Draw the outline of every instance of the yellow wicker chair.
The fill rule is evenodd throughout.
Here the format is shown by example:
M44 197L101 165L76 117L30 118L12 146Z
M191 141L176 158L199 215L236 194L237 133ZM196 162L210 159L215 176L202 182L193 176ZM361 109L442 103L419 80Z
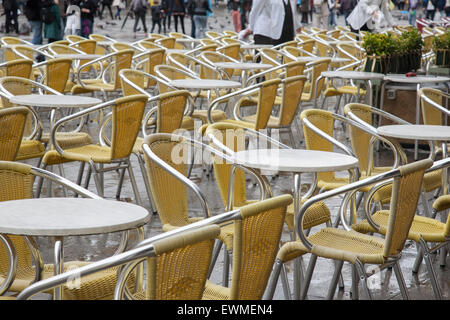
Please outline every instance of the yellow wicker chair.
M300 107L300 101L304 85L307 77L299 75L299 76L288 77L281 80L281 92L280 97L275 99L274 104L279 105L278 116L269 115L269 118L266 125L266 128L283 130L288 131L292 146L296 147L296 139L294 138L291 126ZM246 104L236 103L234 112L236 120L252 123L255 123L257 118L257 114L245 116L241 116L241 106ZM244 102L244 100L240 100L240 102ZM276 101L277 99L281 101Z
M33 61L28 59L19 59L15 60L11 60L7 62L0 64L0 75L4 77L5 76L12 76L26 78L30 78L31 73L32 69Z
M216 51L232 58L232 59L240 61L241 60L240 51L240 44L228 44L217 48Z
M155 43L160 45L168 49L174 49L175 47L176 38L172 37L167 37L163 38L155 40Z
M9 46L18 45L23 45L27 46L32 47L31 43L25 40L15 37L5 36L0 38L0 43L3 47L3 45ZM4 51L4 60L5 62L10 61L16 59L11 47L6 47Z
M59 145L57 139L54 146L55 150L47 151L43 158L43 168L58 163L77 161L84 163L89 163L89 168L87 180L92 171L94 174L94 178L98 194L103 197L104 193L102 176L104 172L116 170L122 170L116 196L119 198L125 171L128 170L136 202L142 206L141 198L136 183L131 165L130 158L141 125L145 107L148 99L146 95L134 95L126 97L120 98L97 105L65 117L55 123L52 133L52 139L56 136L59 127L63 124L69 121L83 117L85 115L107 108L112 108L112 129L110 141L110 146L94 144L87 144L80 147L62 149ZM103 167L110 164L115 166Z
M368 274L365 269L365 264L376 264L381 270L387 267L393 266L403 299L408 299L409 297L399 263L402 251L415 214L424 172L433 165L433 160L427 159L393 169L385 173L352 183L342 188L326 192L313 197L306 201L302 207L297 218L296 230L300 239L296 241L285 243L278 253L268 292L269 299L273 296L276 282L282 264L311 252L310 264L302 286L301 298L305 299L314 269L317 257L332 259L337 261L334 275L328 292L327 299L332 299L335 293L337 282L337 274L341 271L344 261L352 264L352 299L359 299L358 282L361 280L365 292L368 298L372 299L367 282ZM393 177L393 185L387 229L385 238L376 237L362 234L350 229L324 228L307 237L302 230L303 217L310 206L318 201L322 201L331 197L349 192L354 192L359 189Z
M321 94L325 87L324 79L321 77L321 73L328 70L331 60L330 58L324 58L308 64L307 67L308 67L304 72L305 76L308 72L309 74L308 78L309 80L305 85L301 100L304 103L310 104L315 107L317 100Z
M30 112L28 108L24 107L13 107L9 108L4 108L0 109L0 159L7 161L12 161L16 160L20 147L22 140L23 135L28 114Z
M155 77L155 73L154 69L156 65L164 64L165 58L165 50L161 48L162 49L150 49L143 52L139 54L133 56L133 65L134 65L133 69L143 71ZM148 78L145 87L147 89L152 87L155 92L157 83L155 79Z
M293 202L292 196L288 195L282 195L280 196L244 206L239 208L240 215L238 219L234 221L233 253L232 274L230 287L221 286L210 281L207 281L203 297L204 300L261 300L264 294L279 246L287 206Z
M214 51L205 51L200 53L199 57L200 59L216 69L220 71L220 69L217 69L214 65L214 63L223 62L239 62L239 60L237 60L227 55ZM225 78L230 78L234 76L239 75L240 75L242 71L229 68L223 69L224 73L225 71ZM213 74L215 75L215 71ZM211 76L213 75L208 75Z
M98 91L101 92L105 101L108 99L108 94L120 91L121 87L118 73L122 69L126 69L130 68L134 51L130 49L111 53L99 58L86 63L79 68L77 75L77 83L71 90L72 94L91 93ZM93 79L82 79L81 73L83 69L85 69L90 66L105 62L106 61L110 62L107 67Z
M80 41L87 40L87 39L81 36L75 35L65 35L64 38L64 40L66 40L70 42L71 43L75 43Z
M220 32L210 31L206 31L205 33L206 37L210 39L214 39L219 37L223 35L224 34L218 33Z
M14 162L0 161L0 201L9 201L21 199L33 198L33 185L35 176L51 180L54 182L71 189L83 197L100 199L98 196L76 185L65 179L47 171L25 164ZM38 279L39 273L42 279L46 279L54 276L53 264L44 264L35 241L32 237L14 236L9 236L17 254L17 263L15 276L0 294L7 290L11 292L20 292ZM117 273L118 268L111 268L102 271L94 275L89 275L81 278L80 287L68 286L64 286L64 299L84 300L105 299L110 299L113 297ZM5 250L0 250L0 278L3 282L8 271L8 262L10 258ZM91 262L79 261L69 261L64 264L64 271L71 270L87 265ZM52 290L46 292L52 294Z
M45 147L50 141L50 132L43 132L43 126L37 113L32 107L27 107L32 111L30 116L34 116L34 120L30 119L26 125L25 134L28 138L23 141L17 160L22 160L31 158L42 157ZM40 94L55 94L60 95L59 92L43 84L31 80L27 78L13 77L4 77L0 79L0 94L2 101L3 107L10 107L14 105L9 100L11 96L30 94L34 91L42 92ZM93 142L88 133L81 132L82 126L80 126L72 131L61 132L56 135L57 141L62 148L66 148L85 145ZM35 123L33 129L33 120Z
M40 82L53 89L61 93L65 92L71 71L72 61L71 59L61 58L56 58L54 59L49 59L43 62L33 65L34 69L38 71L39 73Z

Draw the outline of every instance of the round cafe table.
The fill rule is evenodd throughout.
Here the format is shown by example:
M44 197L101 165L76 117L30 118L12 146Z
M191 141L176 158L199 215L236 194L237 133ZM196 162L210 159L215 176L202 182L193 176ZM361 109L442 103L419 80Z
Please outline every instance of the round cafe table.
M312 150L294 149L250 149L237 152L231 156L234 163L251 168L269 171L268 174L278 171L291 172L294 174L294 223L296 223L296 218L300 209L301 193L300 195L301 177L301 173L311 173L348 170L351 177L354 177L352 170L358 167L358 159L354 157L339 153ZM298 283L300 267L298 261L294 265L295 270L294 275L294 288L295 296L299 296L300 290ZM261 177L269 187L269 183L261 171Z
M139 229L142 238L142 226L150 220L150 215L145 208L129 203L109 200L78 198L36 198L32 199L16 200L0 202L0 233L7 235L36 236L44 236L53 238L54 254L54 271L55 275L62 273L64 264L63 239L67 236L79 236L101 234L135 229ZM57 287L53 298L60 300L63 294L62 288Z

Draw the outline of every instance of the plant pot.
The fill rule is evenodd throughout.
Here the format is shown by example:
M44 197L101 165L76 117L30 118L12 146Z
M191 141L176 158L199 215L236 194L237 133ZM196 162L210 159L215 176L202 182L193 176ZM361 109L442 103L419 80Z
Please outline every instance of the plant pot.
M436 59L436 63L435 61L436 66L447 67L449 67L450 65L450 49L436 49L435 51Z

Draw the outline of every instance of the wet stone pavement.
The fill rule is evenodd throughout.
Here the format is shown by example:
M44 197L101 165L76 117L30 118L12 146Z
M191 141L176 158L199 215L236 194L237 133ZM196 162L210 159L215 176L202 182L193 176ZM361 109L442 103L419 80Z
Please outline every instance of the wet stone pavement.
M76 260L95 261L112 255L119 243L120 234L105 234L85 237L66 237L64 243L65 261ZM416 253L415 243L408 241L400 262L411 299L435 299L424 263L423 262L417 275L411 272ZM190 177L200 188L204 193L213 214L223 212L223 204L213 175L203 170L202 166L195 166ZM325 299L334 268L333 261L318 258L315 270L308 293L308 300L320 300ZM395 276L391 270L387 269L382 272L372 291L374 299L402 299ZM96 20L94 32L111 36L123 40L132 41L132 28L135 20L129 19L121 31L124 14L121 21L112 21L107 18L101 21ZM215 30L232 29L231 15L222 3L215 11L215 16L209 19L209 30ZM274 195L292 193L293 179L291 174L279 173L279 176L269 178ZM447 256L447 266L441 268L436 257L434 264L439 283L442 289L444 299L450 300L450 260ZM343 300L351 299L350 295L351 281L351 270L349 264L345 263L343 269L344 288L337 290L334 299ZM105 174L105 198L110 199L115 199L116 188L119 180L119 175L113 171ZM142 177L137 160L132 155L132 164L142 199L146 208L150 209L149 200L146 194ZM53 263L52 244L51 239L40 236L37 240L45 263ZM161 223L156 213L145 227L145 238L161 233ZM135 201L128 175L126 175L121 196L123 201ZM65 177L72 181L76 181L78 170L78 164L69 163L64 165L64 171ZM221 253L211 278L213 282L222 283L223 257ZM200 206L194 194L189 193L190 212L192 216L203 216ZM392 156L388 151L381 151L376 157L376 165L392 164ZM330 209L334 222L342 198L336 198L325 201ZM249 198L258 198L259 191L249 179L247 185ZM87 125L92 137L97 137L98 125L94 122ZM283 291L279 280L274 298L278 300L284 299ZM292 275L293 263L287 263L288 279L292 290ZM305 191L312 177L305 173L302 177L302 183ZM340 140L350 145L342 129L338 128ZM286 227L281 238L283 242L290 240L289 235ZM335 99L328 99L326 108L333 110ZM309 259L309 254L303 257L303 268L306 269ZM54 196L63 196L62 189L54 188ZM34 299L47 299L49 295L41 294L34 297ZM89 185L89 190L95 192L95 186L92 178ZM131 232L130 243L135 243L136 237L135 232ZM190 21L186 19L186 32L190 33ZM144 38L144 32L138 32L137 39ZM338 25L344 25L342 17L338 17ZM147 14L147 27L151 26L150 18ZM294 128L295 137L302 137ZM24 16L19 16L19 22L24 22ZM26 161L31 164L36 165L36 161ZM363 213L360 209L357 214L362 217ZM22 37L30 41L30 35ZM311 232L315 232L319 227L315 227ZM54 172L60 173L55 166ZM42 193L46 194L46 185ZM401 24L408 22L402 21L397 21ZM171 31L175 31L172 23ZM360 296L365 297L361 290ZM413 156L409 151L408 156Z

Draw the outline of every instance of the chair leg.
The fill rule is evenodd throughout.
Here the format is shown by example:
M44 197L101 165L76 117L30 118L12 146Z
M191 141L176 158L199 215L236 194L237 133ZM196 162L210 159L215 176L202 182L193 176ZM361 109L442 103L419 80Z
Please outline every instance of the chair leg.
M142 202L137 185L134 174L132 168L130 159L127 159L127 161L128 167L127 167L130 178L135 196L136 200L136 203L141 206L142 206Z
M422 205L424 210L424 214L426 217L430 217L431 215L428 203L428 200L425 194L425 192L423 189L420 194L421 200Z
M265 300L272 300L274 295L279 276L283 266L283 262L281 260L277 259L276 258L274 265L274 267L268 282L267 289L265 297Z
M359 291L358 287L359 281L358 270L357 270L355 265L353 264L351 265L352 275L352 281L351 296L352 300L359 300Z
M92 172L93 170L94 175L94 179L98 195L103 198L104 198L104 191L101 184L101 180L99 176L99 174L94 162L91 159L89 162Z
M225 249L224 252L224 257L223 276L223 280L222 284L224 287L228 287L229 281L230 258L231 250L230 251Z
M121 189L122 189L123 183L124 178L126 169L124 167L120 172L119 181L116 192L116 200L120 201Z
M426 243L422 238L419 243L420 243L426 264L428 272L430 279L436 299L441 300L442 300L442 294L441 289L437 281L437 279L433 265L430 256L428 247Z
M343 265L344 262L342 261L335 261L335 269L330 285L328 293L326 299L328 300L332 300L336 291L336 288L338 284L339 280L341 276L341 272Z
M216 240L215 245L214 247L211 261L210 266L208 273L208 279L210 278L215 265L221 249L223 244L223 242L219 240Z
M416 248L417 252L416 257L412 270L413 273L417 273L419 269L423 259L423 251L421 247L417 242L416 244Z
M38 179L36 191L35 197L38 198L40 197L43 183L44 179L43 177L39 177ZM47 166L48 165L44 163L42 167L42 169L46 170Z
M303 286L301 286L302 291L301 289L300 298L301 300L305 300L309 287L313 272L316 264L317 258L317 256L313 254L311 254L311 256L306 273L304 282ZM298 297L295 298L298 299Z
M287 276L286 266L283 264L281 268L281 274L282 286L285 299L286 300L291 300L291 292L288 279ZM303 279L303 273L300 278ZM301 268L300 271L302 272ZM301 281L303 280L299 280Z
M404 300L409 300L409 296L404 278L398 260L394 265L394 272L396 276L399 286L402 296Z
M373 300L372 296L367 283L367 276L365 271L364 266L360 261L356 260L355 262L356 268L359 273L359 277L361 282L362 282L363 288L369 300Z
M150 185L149 184L148 177L145 165L145 161L142 156L141 154L136 154L141 171L142 176L144 181L144 183L149 200L150 206L151 209L153 213L156 213L157 212L156 207L154 203L153 197L151 193Z
M84 187L86 189L88 189L90 181L90 180L92 173L92 169L90 165L89 165L87 169L87 172L85 180Z

